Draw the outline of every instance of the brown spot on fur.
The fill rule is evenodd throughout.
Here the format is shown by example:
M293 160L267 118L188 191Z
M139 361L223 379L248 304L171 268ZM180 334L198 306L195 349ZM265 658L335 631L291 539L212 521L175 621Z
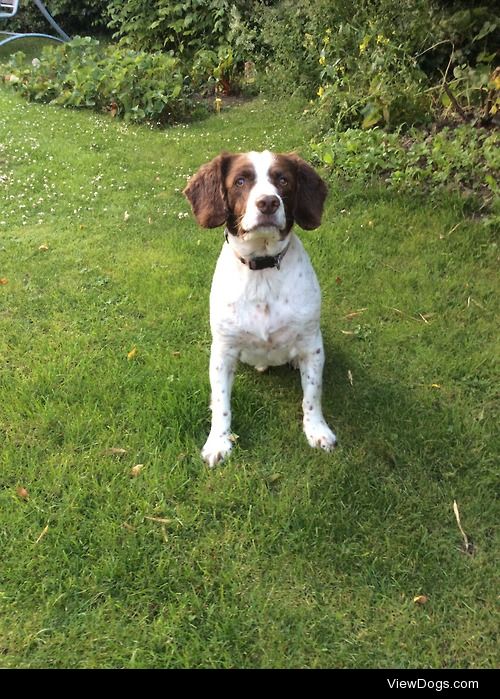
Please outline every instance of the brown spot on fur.
M228 211L225 199L224 184L224 173L230 160L234 157L230 154L223 153L201 167L198 171L189 181L183 192L189 201L196 219L202 227L213 228L223 225L228 215Z
M284 156L296 166L296 174L297 188L295 200L294 218L298 225L305 230L311 230L317 228L321 224L321 220L324 204L328 191L326 184L313 168L301 158L292 152Z

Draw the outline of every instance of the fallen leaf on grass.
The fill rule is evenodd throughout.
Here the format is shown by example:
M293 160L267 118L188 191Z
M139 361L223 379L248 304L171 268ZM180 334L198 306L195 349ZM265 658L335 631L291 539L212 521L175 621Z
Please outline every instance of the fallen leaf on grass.
M49 246L45 244L43 244L38 247L38 249L39 251L44 252L49 250Z
M26 488L19 486L16 490L17 495L22 499L24 500L28 500L29 498L29 494Z
M356 317L360 315L367 310L369 309L365 308L362 308L358 310L351 312L344 316L344 319L348 319L348 320Z
M351 370L349 369L347 373L350 384L353 388L353 376Z
M127 358L129 361L133 359L134 359L137 354L137 348L134 346L127 354Z
M117 456L121 457L127 454L127 450L122 448L119 448L113 447L106 450L105 450L104 454L106 455Z
M282 474L280 473L274 473L267 478L267 482L268 484L272 484L278 481L278 480L282 478Z
M229 435L229 440L234 443L236 443L239 438L239 435L233 433Z
M144 466L144 464L137 464L131 468L131 474L133 477L137 477L140 473Z
M426 604L429 600L429 598L425 595L419 595L415 597L414 596L413 602L417 604L422 605Z
M7 285L8 283L8 279L6 278L0 278L0 285Z

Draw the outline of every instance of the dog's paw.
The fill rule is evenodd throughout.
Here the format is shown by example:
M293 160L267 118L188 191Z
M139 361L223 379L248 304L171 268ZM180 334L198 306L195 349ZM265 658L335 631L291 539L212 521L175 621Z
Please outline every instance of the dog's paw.
M312 423L308 423L304 425L304 431L309 445L314 448L320 448L328 452L332 451L337 445L337 440L335 435L324 421L319 421Z
M210 434L202 450L201 455L203 459L209 467L213 467L224 460L229 454L232 448L233 444L230 438L226 435L214 436Z

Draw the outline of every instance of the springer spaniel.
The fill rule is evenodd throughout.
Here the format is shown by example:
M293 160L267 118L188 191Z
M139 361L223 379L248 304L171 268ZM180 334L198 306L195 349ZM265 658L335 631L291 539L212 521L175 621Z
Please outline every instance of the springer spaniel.
M321 401L324 354L320 323L320 288L308 255L292 229L294 222L307 231L318 228L328 188L312 167L295 154L275 154L266 151L241 154L223 153L201 167L190 180L184 191L199 224L209 229L226 224L225 239L213 277L210 299L210 317L212 336L210 370L212 423L210 433L202 451L202 457L211 467L224 459L232 449L230 397L236 365L239 359L263 372L267 367L291 363L299 366L303 391L304 432L310 445L329 451L336 446L336 438L323 417Z

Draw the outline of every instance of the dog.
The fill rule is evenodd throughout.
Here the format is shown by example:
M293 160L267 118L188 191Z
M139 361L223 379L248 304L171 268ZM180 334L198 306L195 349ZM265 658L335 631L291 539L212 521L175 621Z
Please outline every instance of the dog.
M267 151L240 154L222 153L200 168L190 179L183 192L189 201L196 220L204 228L214 228L225 225L225 240L214 273L210 296L210 319L212 342L209 369L212 419L210 432L202 451L202 458L211 467L225 459L232 449L231 430L231 392L237 362L241 361L264 371L267 367L291 363L299 368L303 392L303 427L309 445L329 452L337 445L336 437L324 419L321 404L324 351L320 325L321 294L319 284L308 255L293 230L294 222L306 231L320 226L327 186L311 166L294 153L278 154Z

